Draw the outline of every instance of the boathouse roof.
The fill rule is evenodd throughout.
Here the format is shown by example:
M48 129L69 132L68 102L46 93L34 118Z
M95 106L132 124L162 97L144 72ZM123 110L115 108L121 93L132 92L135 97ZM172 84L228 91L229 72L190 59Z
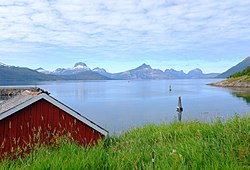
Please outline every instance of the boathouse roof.
M7 117L30 105L42 99L43 99L51 103L59 108L63 110L77 119L81 121L99 132L107 137L108 131L98 125L92 121L82 115L71 108L62 103L56 99L49 95L49 93L42 90L38 88L34 90L24 89L21 90L16 94L12 97L0 103L0 120L2 120Z

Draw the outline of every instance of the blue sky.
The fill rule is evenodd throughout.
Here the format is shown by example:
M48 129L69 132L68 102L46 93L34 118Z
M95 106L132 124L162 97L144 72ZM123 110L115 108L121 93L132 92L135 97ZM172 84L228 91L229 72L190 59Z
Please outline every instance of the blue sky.
M90 68L103 67L110 72L124 71L138 66L144 63L150 64L153 68L182 70L186 72L191 69L199 67L205 72L222 72L241 61L250 55L250 0L228 0L224 1L210 0L156 0L82 0L0 0L0 62L11 65L22 66L33 68L43 67L48 70L53 70L59 67L72 67L75 62L81 61L86 63Z

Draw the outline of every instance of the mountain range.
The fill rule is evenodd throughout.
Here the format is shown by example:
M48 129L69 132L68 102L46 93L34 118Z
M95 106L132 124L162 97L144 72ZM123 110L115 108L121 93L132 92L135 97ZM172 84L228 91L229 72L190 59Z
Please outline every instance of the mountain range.
M243 61L221 74L217 73L204 74L201 69L197 68L192 70L187 73L182 71L178 71L173 69L167 69L163 71L159 69L155 69L145 63L138 67L133 69L122 72L116 73L109 73L103 68L96 67L92 71L85 63L81 62L76 63L73 67L69 68L59 68L53 71L48 71L40 67L40 68L33 70L28 68L11 66L1 63L0 64L0 83L3 84L4 82L37 81L64 80L111 80L109 79L118 80L133 80L156 79L193 79L216 78L225 78L232 74L236 72L240 72L248 66L250 66L250 56L243 60Z
M106 80L110 79L93 71L77 72L74 75L68 74L61 75L51 74L52 73L41 68L34 70L28 68L11 66L1 63L0 64L0 84L16 83L20 83L30 81L43 81L62 80Z
M150 67L152 66L145 64L145 63L138 67L137 68L118 73L111 73L107 72L104 68L95 67L92 71L85 63L81 62L77 62L72 68L59 68L54 71L48 71L41 68L36 69L36 71L49 75L73 75L86 72L94 72L104 76L110 79L125 80L133 80L154 79L186 79L209 78L213 78L219 75L218 73L205 74L198 68L195 69L188 72L187 74L182 71L177 71L173 69L167 69L163 71L159 69L154 69Z

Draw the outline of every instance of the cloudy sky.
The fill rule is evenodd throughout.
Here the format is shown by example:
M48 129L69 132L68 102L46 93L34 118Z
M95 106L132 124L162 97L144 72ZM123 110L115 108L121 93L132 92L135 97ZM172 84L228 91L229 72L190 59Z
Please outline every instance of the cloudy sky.
M227 0L223 1L213 0L99 0L0 0L0 62L11 65L35 68L42 67L49 70L53 70L59 67L72 67L74 63L80 61L84 62L91 68L102 67L111 72L117 72L136 67L144 63L150 64L154 68L159 68L163 70L170 68L187 71L199 67L205 72L222 72L241 61L250 55L250 0Z

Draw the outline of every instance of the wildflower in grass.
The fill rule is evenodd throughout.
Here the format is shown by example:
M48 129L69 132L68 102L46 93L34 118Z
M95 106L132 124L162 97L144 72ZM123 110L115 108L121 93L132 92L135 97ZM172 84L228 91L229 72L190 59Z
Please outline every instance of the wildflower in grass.
M173 149L171 153L169 155L173 157L174 159L175 157L175 160L179 162L180 161L184 158L183 157L181 154L177 153L176 149Z
M171 156L176 154L177 153L176 149L173 149L171 153L170 154Z

